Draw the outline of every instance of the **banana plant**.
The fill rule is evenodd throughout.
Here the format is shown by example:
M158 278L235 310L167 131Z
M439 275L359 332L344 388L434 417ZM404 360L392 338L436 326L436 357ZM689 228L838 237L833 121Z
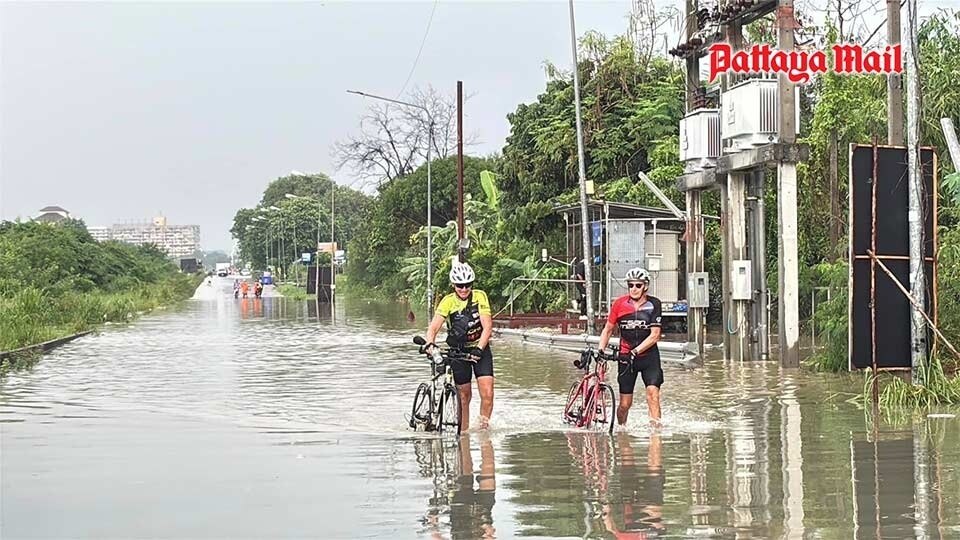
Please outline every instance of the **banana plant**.
M562 284L551 282L523 281L516 281L512 279L504 291L508 300L513 299L514 308L519 311L545 312L564 308L567 302L567 296ZM556 279L565 277L564 269L552 266L545 266L538 259L531 255L521 261L509 258L502 258L497 263L515 273L514 278L525 278L529 279L546 278Z

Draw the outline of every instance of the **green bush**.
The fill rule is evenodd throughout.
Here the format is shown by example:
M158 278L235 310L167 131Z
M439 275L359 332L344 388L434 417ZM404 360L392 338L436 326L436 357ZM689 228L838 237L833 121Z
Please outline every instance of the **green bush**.
M15 349L86 330L106 321L122 321L139 312L191 296L201 276L183 275L155 246L136 246L114 242L99 243L92 239L81 222L70 222L58 224L2 222L0 226L0 291L0 350Z

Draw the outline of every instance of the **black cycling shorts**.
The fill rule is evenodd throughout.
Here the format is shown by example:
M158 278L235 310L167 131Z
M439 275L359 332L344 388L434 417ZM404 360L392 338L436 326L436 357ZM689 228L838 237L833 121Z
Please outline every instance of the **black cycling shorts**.
M477 377L494 375L493 368L493 356L489 344L482 352L481 359L476 362L471 362L467 360L456 359L451 364L455 384L460 385L471 383L472 375Z
M618 377L620 394L633 394L639 373L645 386L653 386L660 388L664 380L660 359L659 350L655 347L644 354L631 360L629 356L621 354L618 364Z

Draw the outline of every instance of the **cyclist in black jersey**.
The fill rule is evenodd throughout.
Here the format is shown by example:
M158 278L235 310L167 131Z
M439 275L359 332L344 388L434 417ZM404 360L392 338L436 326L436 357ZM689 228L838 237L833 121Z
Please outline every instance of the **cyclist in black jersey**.
M633 268L625 274L629 293L617 299L611 306L608 320L600 336L599 345L601 350L605 349L614 330L619 330L620 340L618 375L620 398L617 410L618 424L625 425L633 400L633 394L638 375L642 378L646 391L646 399L652 424L658 426L661 418L660 397L660 388L664 380L657 343L660 339L662 311L660 299L648 295L650 276L644 268Z

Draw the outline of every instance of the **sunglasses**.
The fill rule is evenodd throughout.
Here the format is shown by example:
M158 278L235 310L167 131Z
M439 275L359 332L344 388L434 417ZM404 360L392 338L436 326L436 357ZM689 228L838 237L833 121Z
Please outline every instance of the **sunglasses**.
M628 288L633 288L640 289L644 288L646 284L642 282L635 282L631 283L628 283Z
M455 288L460 289L467 289L472 288L472 281L471 283L461 284L454 284Z

